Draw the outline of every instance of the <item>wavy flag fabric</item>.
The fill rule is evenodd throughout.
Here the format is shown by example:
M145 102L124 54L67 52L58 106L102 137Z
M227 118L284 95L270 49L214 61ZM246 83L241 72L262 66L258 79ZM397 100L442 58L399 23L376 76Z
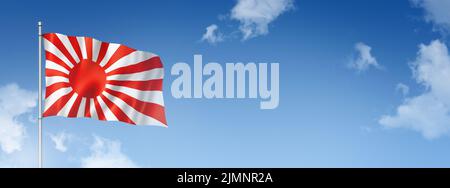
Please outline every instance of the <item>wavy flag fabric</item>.
M45 94L44 117L53 116L60 116L73 118L78 117L84 117L107 121L118 121L138 125L148 125L167 126L162 91L164 71L162 62L158 56L152 53L141 51L119 44L104 42L88 37L68 36L56 33L48 33L43 35L46 60L45 68L46 88Z

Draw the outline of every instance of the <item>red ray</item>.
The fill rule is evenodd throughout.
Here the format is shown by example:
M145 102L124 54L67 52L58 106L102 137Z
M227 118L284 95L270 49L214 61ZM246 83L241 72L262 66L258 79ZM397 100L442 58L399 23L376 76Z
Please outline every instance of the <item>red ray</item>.
M129 74L141 72L157 68L162 68L163 66L158 56L157 56L149 59L136 64L131 65L119 68L107 73L107 76L118 74Z
M96 97L95 99L94 97L94 103L98 119L101 120L106 120L105 116L102 110L100 105L99 104Z
M87 117L91 117L90 110L90 98L86 98L85 113L85 115L83 116Z
M164 111L164 107L154 103L150 103L141 101L121 92L119 92L112 90L108 88L105 88L105 91L119 98L120 98L136 110L159 121L164 124L167 125Z
M74 91L72 91L58 99L54 104L44 112L43 116L45 117L49 116L53 116L57 115L58 112L66 105L67 101L71 98L74 93Z
M106 97L103 95L101 95L102 100L103 100L108 107L118 119L119 121L124 122L131 124L135 124L119 107L112 102Z
M70 42L74 50L78 56L79 59L82 60L82 53L78 42L77 37L73 36L68 36Z
M126 81L112 80L108 80L107 83L108 84L119 86L122 86L131 88L143 91L162 91L163 84L163 80L161 79L154 79L156 80L138 81Z
M102 41L98 56L96 62L99 63L102 61L106 53L109 46L109 43L103 42Z
M109 60L103 67L105 70L114 63L121 58L135 51L137 51L136 50L123 45L120 45L118 49L116 51L111 57Z
M61 41L57 36L55 33L47 33L49 34L44 34L43 37L45 38L56 46L73 65L77 64L77 63L74 59L70 54Z
M67 77L68 79L68 74L65 73L57 70L51 69L46 69L45 71L46 77L58 76Z
M81 96L77 96L77 98L74 103L68 115L68 117L77 117L77 115L81 102L82 98Z
M93 49L92 45L93 46L92 42L92 38L88 37L84 37L86 47L87 57L88 60L92 60L92 47Z
M70 84L66 82L58 82L60 83L56 83L46 87L46 91L45 91L46 93L45 98L47 98L53 93L59 89L67 87L70 87Z
M46 60L52 61L53 62L67 69L67 70L71 70L71 68L63 61L58 57L52 53L47 51L45 51Z

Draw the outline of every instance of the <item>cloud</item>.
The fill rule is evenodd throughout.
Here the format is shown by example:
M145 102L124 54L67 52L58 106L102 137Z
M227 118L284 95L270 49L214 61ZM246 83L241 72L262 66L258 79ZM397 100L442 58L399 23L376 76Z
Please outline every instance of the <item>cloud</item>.
M358 72L362 72L368 70L371 66L379 69L381 67L378 63L376 59L371 53L371 47L361 42L355 44L355 50L357 55L356 58L351 59L348 65L349 68L357 70Z
M223 41L223 36L218 30L218 26L214 24L212 24L206 28L206 31L202 37L201 41L206 41L211 44L215 44Z
M450 79L450 55L449 57L447 46L439 40L435 40L428 45L421 44L415 61L411 65L416 82L424 86L425 90L422 94L411 98L407 98L401 105L397 107L395 115L384 115L379 119L379 123L383 126L390 128L405 128L414 130L420 132L426 138L433 139L450 133L450 86L448 82Z
M269 30L268 29L269 24L279 17L283 13L293 8L293 0L238 0L237 4L232 8L231 13L231 18L240 22L239 28L243 35L243 41L257 36L264 35L268 34Z
M433 23L436 28L442 31L450 32L450 1L446 0L411 0L412 4L417 7L423 8L425 12L425 19L428 23L429 22Z
M66 152L68 148L67 147L67 143L72 137L73 136L65 132L59 132L61 133L53 134L49 134L50 137L52 141L55 145L55 149L61 152Z
M8 84L8 85L0 87L0 142L1 148L4 152L9 154L15 151L21 151L24 139L26 134L26 130L22 122L18 120L18 117L29 112L36 107L37 98L37 94L33 92L21 88L16 84Z
M409 92L409 87L406 85L402 83L398 83L395 90L401 92L403 96L407 95Z
M235 20L239 22L239 31L235 30L229 34L224 35L218 31L219 27L215 24L210 25L206 29L206 33L204 33L201 40L209 42L211 44L215 44L224 41L224 38L234 38L238 35L242 34L242 40L248 40L248 39L263 35L267 35L269 32L269 25L274 21L281 15L286 12L294 8L294 0L237 0L237 4L232 8L229 14L219 15L218 18L220 21L231 20Z
M121 143L118 141L111 140L97 136L94 136L94 143L90 146L91 154L86 157L81 159L82 165L80 165L84 168L134 168L138 166L121 151Z

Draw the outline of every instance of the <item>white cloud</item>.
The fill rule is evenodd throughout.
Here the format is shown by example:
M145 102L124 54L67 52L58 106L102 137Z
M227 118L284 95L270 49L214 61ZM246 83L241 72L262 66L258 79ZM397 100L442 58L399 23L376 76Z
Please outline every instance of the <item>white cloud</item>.
M371 53L371 47L361 42L355 44L356 57L350 60L349 64L348 65L349 68L357 70L358 72L362 72L368 70L371 66L377 68L381 68L376 59Z
M211 44L215 44L223 41L223 36L218 30L218 26L214 24L212 24L206 28L206 31L202 37L201 41L206 41Z
M269 32L268 28L269 24L275 20L279 16L283 13L293 8L293 0L238 0L237 4L233 8L231 11L231 18L240 21L240 26L239 28L243 35L243 41L260 35L265 35Z
M37 149L36 151L37 144L36 140L32 139L28 139L31 137L27 137L24 141L23 145L20 151L18 151L11 153L5 153L0 152L0 168L33 168L38 166L37 161ZM51 157L49 155L48 153L47 157Z
M409 92L409 87L406 85L402 83L398 83L395 90L401 92L403 96L407 95Z
M438 40L434 40L428 45L421 44L416 60L411 65L415 79L418 83L423 85L427 89L421 95L406 99L403 104L398 107L395 115L387 115L383 116L379 119L379 123L384 126L390 128L408 128L420 132L426 138L431 139L450 134L450 86L448 81L450 80L450 58L446 45Z
M411 0L411 1L415 6L423 8L425 12L425 20L434 24L438 29L447 31L448 33L450 30L450 1L448 0Z
M61 152L66 152L68 148L67 147L67 143L72 137L73 136L65 132L60 132L56 134L52 134L50 133L49 135L52 141L55 145L55 149Z
M134 168L138 166L121 151L121 143L118 141L111 140L97 136L94 136L94 143L90 146L91 154L86 157L81 159L82 164L81 166L85 168Z
M31 111L36 106L37 98L37 94L33 92L21 88L16 84L9 84L0 88L0 143L1 147L4 152L9 154L15 151L21 151L24 139L26 134L26 130L22 122L18 121L18 117Z

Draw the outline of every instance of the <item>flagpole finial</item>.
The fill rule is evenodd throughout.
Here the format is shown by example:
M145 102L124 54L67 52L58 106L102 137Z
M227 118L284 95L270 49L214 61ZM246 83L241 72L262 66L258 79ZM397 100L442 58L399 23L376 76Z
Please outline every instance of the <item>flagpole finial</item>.
M38 21L38 26L42 26L42 22L40 21Z

